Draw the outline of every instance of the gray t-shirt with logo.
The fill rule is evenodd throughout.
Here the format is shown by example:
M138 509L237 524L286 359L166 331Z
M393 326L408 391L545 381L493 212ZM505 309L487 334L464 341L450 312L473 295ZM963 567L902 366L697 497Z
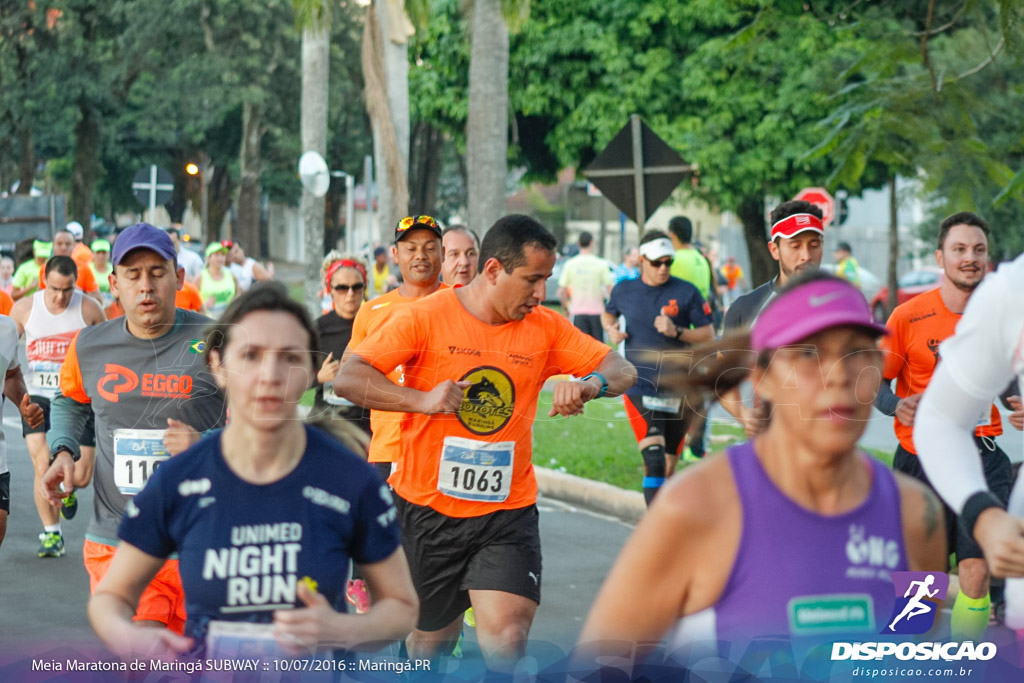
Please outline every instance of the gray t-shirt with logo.
M161 443L168 418L175 418L202 432L224 425L225 401L207 368L203 342L210 318L178 308L173 329L157 339L140 339L130 334L123 317L81 330L69 350L60 373L61 395L51 403L51 429L48 434L51 453L63 448L78 454L80 437L91 404L95 417L97 451L94 475L94 516L87 529L87 537L96 542L117 545L117 530L129 498L140 490L155 467L168 456Z

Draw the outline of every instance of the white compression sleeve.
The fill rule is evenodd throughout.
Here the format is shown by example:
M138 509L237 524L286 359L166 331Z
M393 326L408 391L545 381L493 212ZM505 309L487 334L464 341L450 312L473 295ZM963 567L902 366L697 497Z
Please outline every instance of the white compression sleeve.
M940 362L918 406L914 422L913 441L925 473L938 493L955 512L960 512L968 498L975 493L988 490L981 461L973 437L978 418L991 405L993 397L978 398L963 388L944 364Z

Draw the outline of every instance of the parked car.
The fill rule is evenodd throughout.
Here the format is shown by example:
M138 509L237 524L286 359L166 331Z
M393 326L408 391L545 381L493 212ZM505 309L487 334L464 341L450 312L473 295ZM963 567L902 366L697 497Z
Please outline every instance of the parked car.
M906 273L898 279L897 300L897 306L923 293L934 289L940 285L944 276L941 270L937 268L922 268ZM888 286L882 286L871 301L871 309L875 320L880 323L885 323L891 313L888 304Z

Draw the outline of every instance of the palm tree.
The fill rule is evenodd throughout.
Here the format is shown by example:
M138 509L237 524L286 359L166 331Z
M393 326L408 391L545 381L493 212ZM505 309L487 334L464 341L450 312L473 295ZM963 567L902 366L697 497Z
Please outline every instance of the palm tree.
M467 132L468 208L469 225L482 234L505 212L505 190L507 170L509 29L517 29L528 17L530 0L473 0L471 10L471 51Z
M368 8L363 43L362 62L368 106L374 135L374 154L377 178L378 212L378 228L381 242L390 242L394 223L407 213L409 201L408 176L410 133L410 106L408 88L408 38L416 31L410 16L421 26L426 22L427 0L377 0Z
M329 60L329 38L330 16L328 0L291 0L297 25L302 31L302 86L301 141L303 151L315 151L322 156L326 155ZM300 207L300 215L305 231L305 276L304 299L314 315L319 315L320 288L320 261L323 255L325 212L325 197L315 197L303 188Z

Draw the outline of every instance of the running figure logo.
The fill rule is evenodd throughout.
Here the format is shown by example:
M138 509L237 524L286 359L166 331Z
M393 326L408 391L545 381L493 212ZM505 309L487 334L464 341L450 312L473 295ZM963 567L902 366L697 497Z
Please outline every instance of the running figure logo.
M892 577L896 598L890 623L883 629L882 633L913 634L924 634L933 626L941 604L945 597L948 586L948 577L945 573L935 572L893 572Z

